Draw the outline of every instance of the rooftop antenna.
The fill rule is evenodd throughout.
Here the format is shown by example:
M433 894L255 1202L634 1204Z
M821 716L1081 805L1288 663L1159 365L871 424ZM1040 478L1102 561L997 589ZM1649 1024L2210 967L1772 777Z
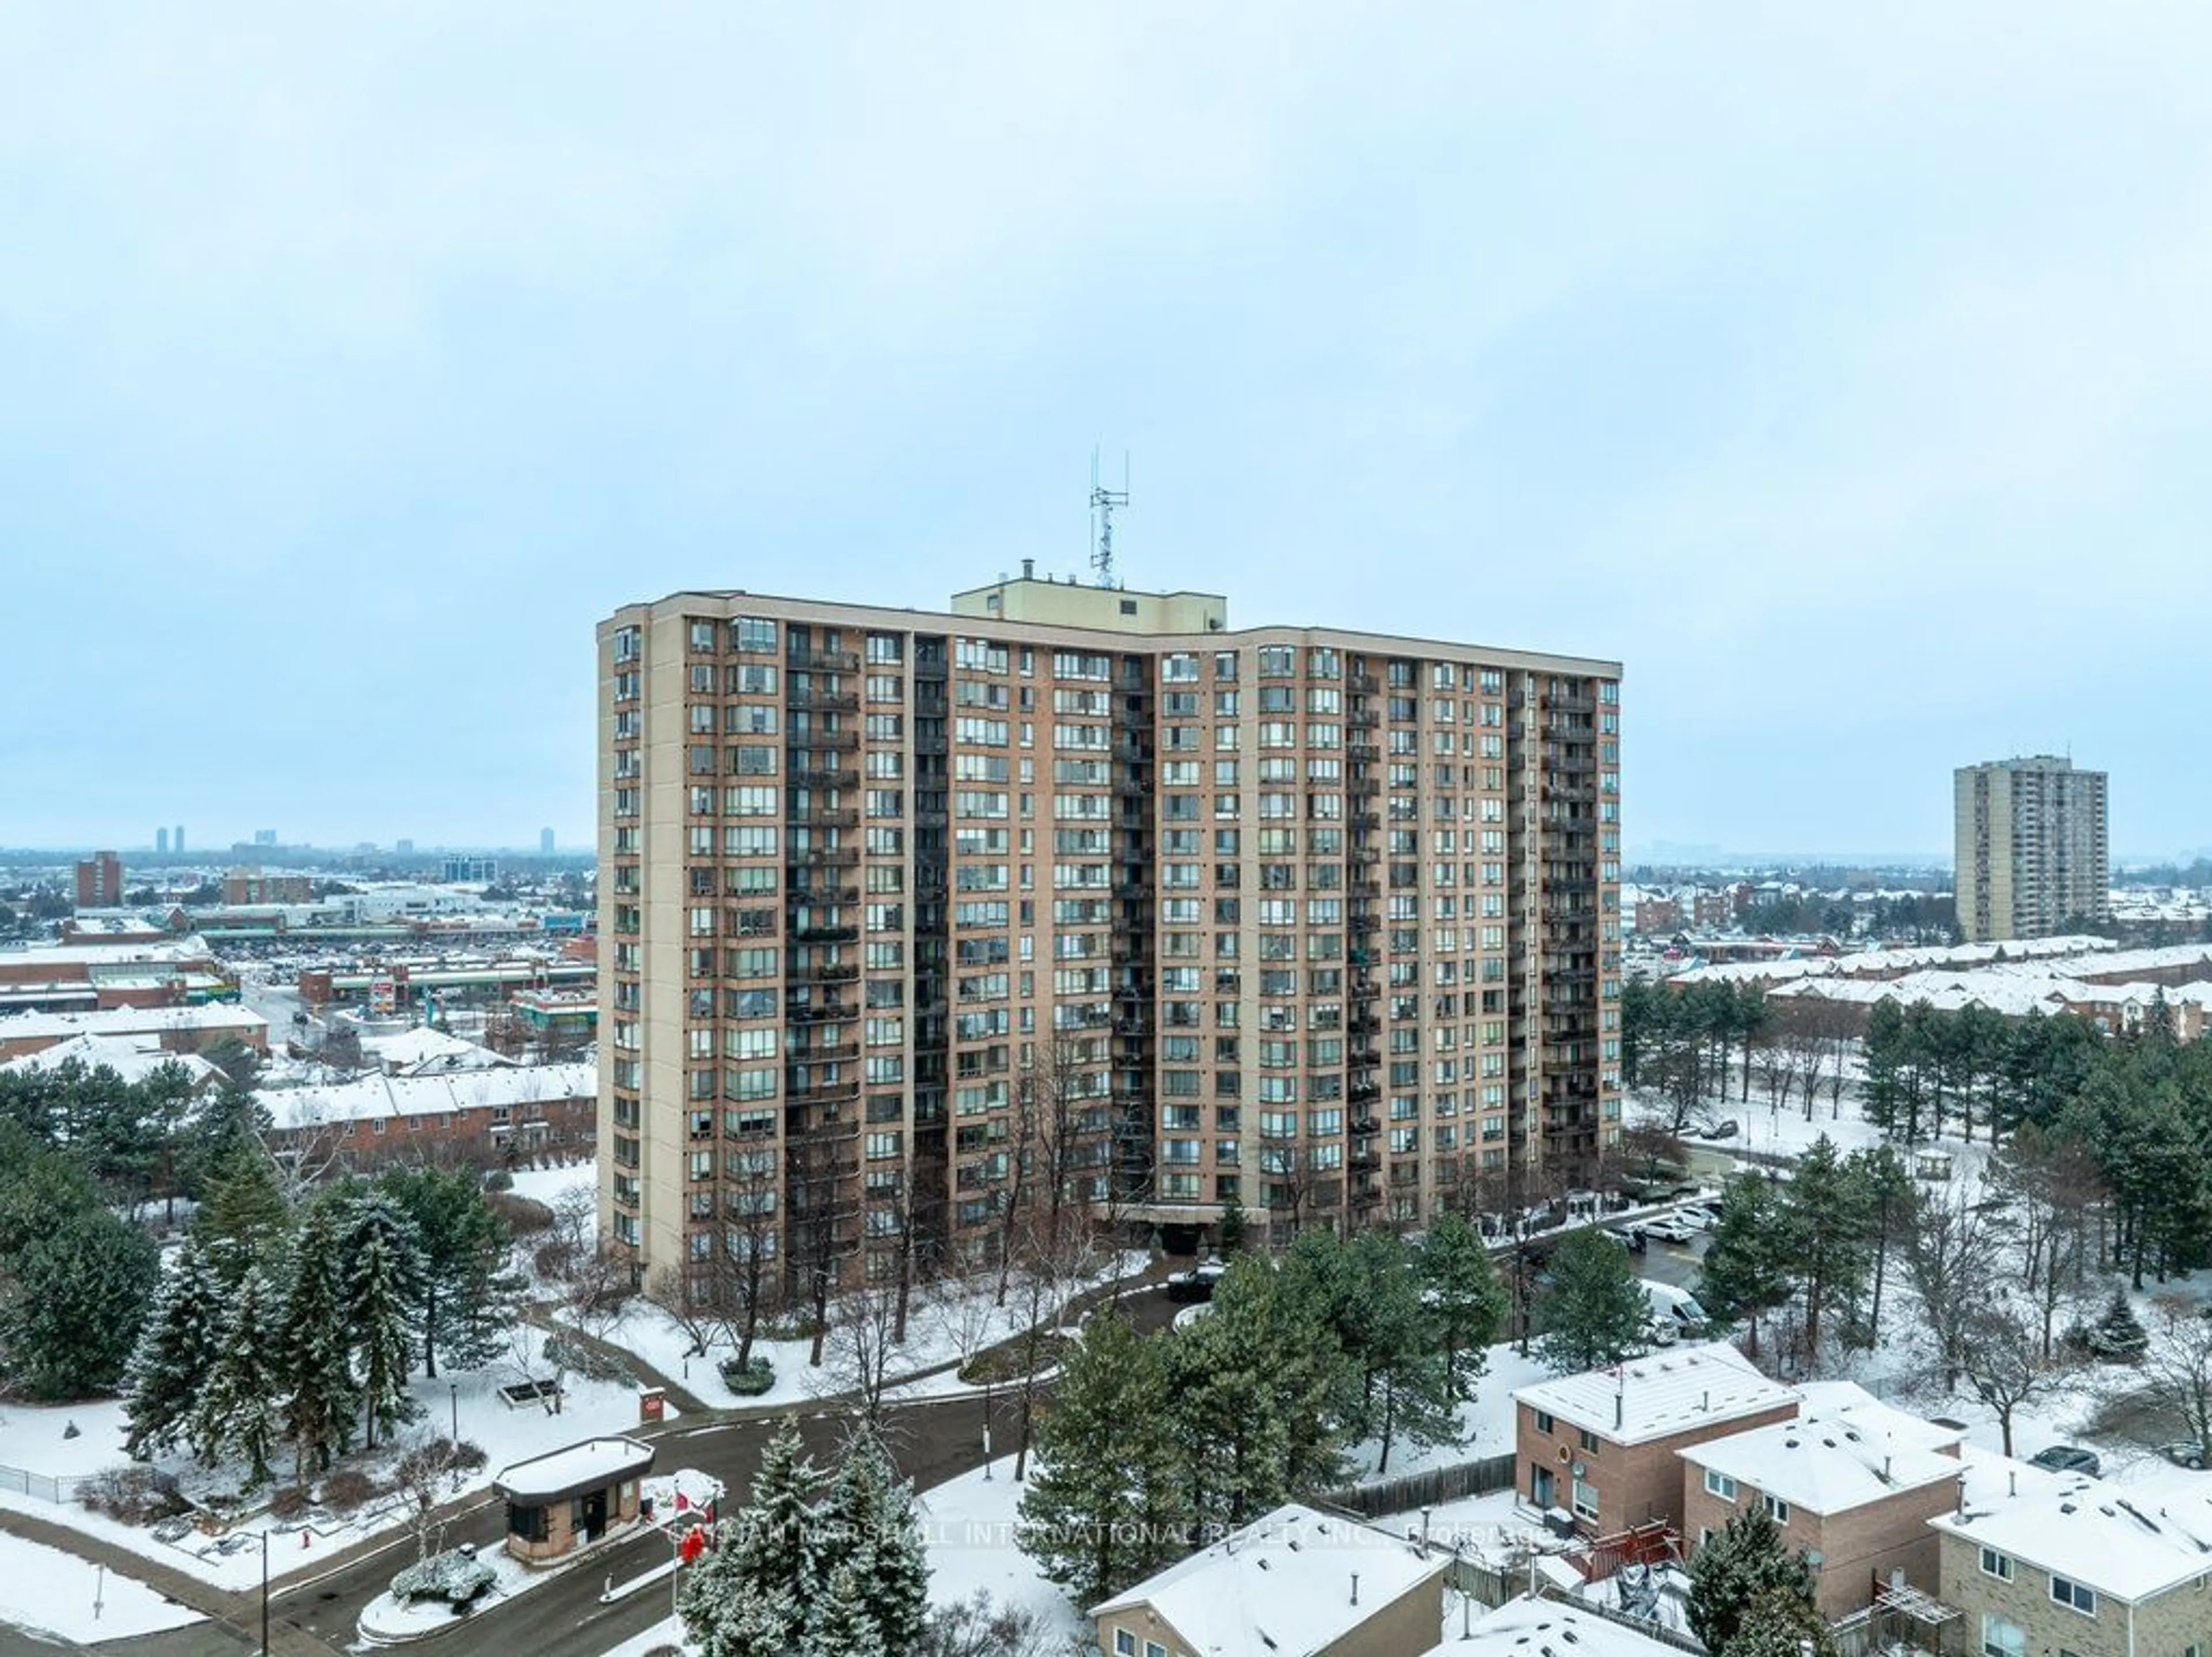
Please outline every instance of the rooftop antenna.
M1098 453L1094 446L1091 467L1091 489L1090 497L1095 544L1089 560L1101 588L1112 588L1120 585L1114 575L1112 509L1127 504L1129 500L1128 478L1129 474L1128 456L1125 450L1123 485L1118 490L1107 489L1101 483Z

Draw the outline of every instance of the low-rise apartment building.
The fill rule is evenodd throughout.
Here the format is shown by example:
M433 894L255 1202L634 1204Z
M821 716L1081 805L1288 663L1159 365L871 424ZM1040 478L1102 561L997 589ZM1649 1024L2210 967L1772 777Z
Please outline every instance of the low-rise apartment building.
M1969 1458L1971 1473L1960 1506L1936 1520L1942 1599L1964 1616L1963 1650L1990 1657L2202 1657L2212 1648L2212 1479L2174 1470L2120 1486L2079 1476L2054 1477L2029 1467Z
M1681 1452L1713 1440L1796 1416L1800 1404L1795 1392L1764 1376L1734 1347L1725 1342L1668 1349L1607 1368L1541 1382L1516 1392L1517 1483L1521 1495L1538 1508L1568 1510L1583 1535L1603 1537L1659 1521L1681 1531L1685 1521Z

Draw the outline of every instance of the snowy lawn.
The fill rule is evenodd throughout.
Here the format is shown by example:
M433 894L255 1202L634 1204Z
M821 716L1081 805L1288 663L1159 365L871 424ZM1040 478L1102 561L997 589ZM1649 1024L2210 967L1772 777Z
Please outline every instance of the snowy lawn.
M1516 1432L1513 1392L1550 1376L1533 1346L1529 1355L1522 1358L1510 1343L1488 1348L1487 1368L1476 1386L1475 1396L1460 1407L1457 1431L1443 1443L1422 1448L1407 1445L1402 1440L1393 1445L1387 1466L1378 1471L1379 1439L1356 1447L1349 1455L1352 1482L1381 1481L1508 1452L1514 1448Z
M738 1395L723 1383L715 1360L733 1354L735 1344L718 1330L711 1332L705 1355L696 1355L694 1337L658 1304L639 1295L629 1300L601 1338L636 1355L642 1363L690 1390L712 1408L738 1408L802 1404L851 1389L854 1380L839 1355L838 1308L833 1305L823 1366L811 1364L811 1340L755 1340L752 1351L773 1365L775 1385L763 1395ZM996 1279L988 1277L915 1287L911 1295L905 1343L890 1349L886 1366L894 1385L925 1371L951 1364L1026 1332L1029 1301L1018 1273L1003 1307L995 1305ZM1044 1321L1054 1325L1068 1299L1108 1283L1117 1270L1124 1276L1140 1274L1149 1262L1144 1254L1132 1252L1103 1259L1097 1270L1045 1304ZM946 1375L947 1386L914 1396L945 1396L970 1389Z
M172 1543L161 1540L148 1528L120 1524L73 1503L58 1505L12 1492L0 1492L0 1504L100 1537L230 1590L258 1586L261 1565L260 1530L270 1531L269 1557L272 1578L313 1571L337 1550L371 1537L398 1531L410 1521L404 1496L374 1497L349 1516L313 1509L303 1519L280 1524L258 1513L246 1516L225 1535L211 1537L192 1528ZM460 1477L441 1499L481 1490L507 1465L590 1437L631 1430L639 1423L635 1387L569 1376L562 1412L553 1415L537 1404L514 1410L501 1401L496 1389L520 1374L511 1362L434 1381L416 1377L409 1388L424 1413L402 1433L399 1445L447 1438L457 1410L460 1437L486 1452L486 1466ZM48 1407L10 1405L0 1417L0 1463L53 1476L82 1477L129 1465L122 1449L123 1410L119 1400ZM235 1491L241 1481L234 1470L202 1471L185 1457L169 1457L160 1465L177 1476L187 1494ZM73 1422L80 1436L63 1435Z
M100 1570L88 1560L0 1532L0 1623L83 1644L122 1639L179 1627L201 1620L197 1613L167 1599L141 1581Z
M932 1605L946 1605L987 1590L996 1605L1019 1606L1036 1613L1048 1636L1085 1637L1091 1627L1058 1586L1051 1582L1015 1543L1018 1501L1026 1486L1011 1479L1011 1459L1000 1459L988 1480L980 1469L921 1493L915 1502L923 1526L931 1575L929 1597Z

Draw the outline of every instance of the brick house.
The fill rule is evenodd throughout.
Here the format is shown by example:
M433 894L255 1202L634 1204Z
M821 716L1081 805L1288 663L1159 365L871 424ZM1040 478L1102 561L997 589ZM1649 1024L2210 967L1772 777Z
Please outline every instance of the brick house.
M1106 1657L1277 1657L1293 1651L1312 1657L1414 1657L1434 1645L1442 1619L1445 1556L1373 1528L1288 1503L1222 1540L1156 1574L1091 1610L1098 1649Z
M1696 1546L1741 1513L1762 1504L1781 1530L1786 1549L1806 1550L1816 1573L1820 1611L1831 1623L1873 1603L1877 1585L1899 1581L1932 1596L1938 1592L1937 1538L1929 1521L1955 1507L1965 1468L1960 1456L1960 1434L1887 1408L1862 1393L1863 1402L1825 1409L1809 1401L1796 1418L1736 1433L1682 1449L1684 1540Z
M1723 1343L1667 1349L1606 1369L1547 1380L1516 1392L1516 1484L1522 1497L1539 1509L1567 1509L1583 1535L1607 1537L1655 1520L1683 1526L1682 1450L1748 1429L1790 1419L1799 1411L1797 1394L1764 1376L1729 1343Z
M2064 1652L2073 1657L2203 1657L2212 1649L2212 1482L2202 1474L2163 1468L2124 1484L2074 1475L2053 1476L2032 1467L1968 1453L1968 1482L1960 1507L1936 1519L1942 1599L1963 1614L1963 1649L1990 1657L2033 1657Z

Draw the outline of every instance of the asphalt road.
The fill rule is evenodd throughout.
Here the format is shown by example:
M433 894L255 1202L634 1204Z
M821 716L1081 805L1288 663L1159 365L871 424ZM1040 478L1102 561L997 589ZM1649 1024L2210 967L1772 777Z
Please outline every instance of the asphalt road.
M430 1648L475 1652L492 1645L541 1657L594 1657L669 1615L671 1585L665 1576L609 1605L599 1602L608 1581L630 1582L665 1560L668 1543L660 1531L647 1530L607 1544L581 1563L507 1604L493 1604L471 1617L466 1637ZM415 1540L406 1535L325 1577L271 1595L272 1642L281 1652L315 1642L333 1652L356 1644L360 1613L411 1556ZM884 1412L884 1441L901 1471L923 1490L981 1465L986 1404L979 1396L894 1405ZM647 1434L658 1445L657 1471L696 1468L721 1479L732 1506L747 1500L763 1447L781 1415L720 1422L680 1421ZM254 1649L254 1642L215 1623L204 1624L102 1648L135 1657L225 1657ZM851 1405L799 1411L802 1437L817 1464L830 1465L857 1417ZM503 1506L488 1497L447 1524L443 1546L472 1541L483 1550L501 1546L504 1526ZM1019 1429L1019 1392L1001 1390L989 1401L994 1465L1009 1472ZM1176 1309L1158 1288L1125 1294L1121 1302L1140 1329L1163 1328ZM52 1657L58 1647L0 1628L0 1657Z

